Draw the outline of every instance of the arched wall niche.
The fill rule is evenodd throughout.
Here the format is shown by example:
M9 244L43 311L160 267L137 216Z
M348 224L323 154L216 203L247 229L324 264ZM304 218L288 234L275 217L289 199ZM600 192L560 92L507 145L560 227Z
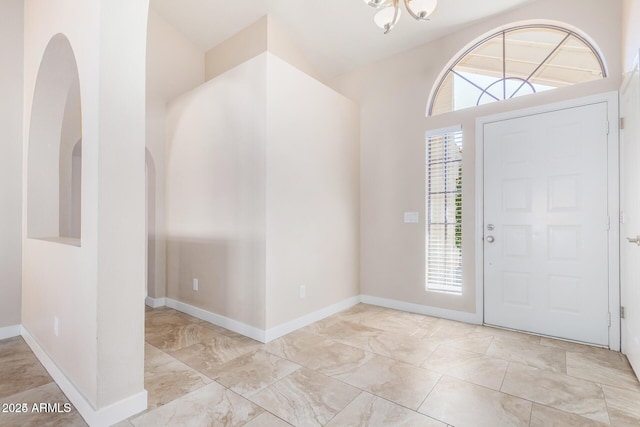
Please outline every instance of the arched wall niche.
M81 235L81 182L82 160L82 139L80 138L72 145L70 150L63 144L60 151L60 203L59 208L60 236L76 239L80 239Z
M79 76L75 56L68 39L62 34L57 34L51 39L46 48L39 68L34 94L29 133L27 200L27 237L42 239L80 246L81 240L82 113Z

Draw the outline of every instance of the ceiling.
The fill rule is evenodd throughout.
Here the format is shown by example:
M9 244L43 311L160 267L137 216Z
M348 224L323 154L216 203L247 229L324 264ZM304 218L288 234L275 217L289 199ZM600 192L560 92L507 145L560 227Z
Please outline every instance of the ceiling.
M311 64L326 78L331 78L351 70L421 45L489 16L535 1L531 0L441 0L429 22L416 22L405 12L392 32L384 36L382 30L374 24L373 17L376 11L360 0L151 0L151 7L204 51L215 46L265 15L270 14L302 50Z

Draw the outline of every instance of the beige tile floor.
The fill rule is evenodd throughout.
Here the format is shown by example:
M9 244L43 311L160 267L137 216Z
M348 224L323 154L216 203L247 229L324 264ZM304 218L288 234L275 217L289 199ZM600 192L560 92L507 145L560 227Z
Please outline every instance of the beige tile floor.
M607 350L481 326L476 326L360 304L352 308L265 345L170 309L146 309L145 386L149 394L149 410L121 423L117 427L164 426L240 426L259 427L282 426L492 426L640 426L640 386L624 355ZM0 341L0 402L68 402L35 358L21 338ZM0 413L0 426L84 426L84 422L75 410L68 414L52 416Z

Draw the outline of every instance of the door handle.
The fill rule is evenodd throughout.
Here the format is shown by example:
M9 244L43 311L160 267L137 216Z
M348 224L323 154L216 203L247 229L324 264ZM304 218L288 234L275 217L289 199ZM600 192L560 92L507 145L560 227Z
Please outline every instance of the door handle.
M493 243L495 240L496 239L492 236L490 235L486 237L486 241L489 243ZM639 244L640 246L640 243L638 243Z
M637 236L634 238L627 237L628 242L630 243L634 243L639 246L640 246L640 236Z

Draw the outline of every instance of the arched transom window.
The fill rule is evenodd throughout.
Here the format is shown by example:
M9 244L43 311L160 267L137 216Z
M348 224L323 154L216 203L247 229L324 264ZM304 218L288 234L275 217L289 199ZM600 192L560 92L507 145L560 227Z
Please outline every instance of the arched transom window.
M606 72L603 60L588 40L574 31L554 25L523 25L502 30L480 40L453 61L438 82L430 102L428 114L434 115L508 99L606 77Z

